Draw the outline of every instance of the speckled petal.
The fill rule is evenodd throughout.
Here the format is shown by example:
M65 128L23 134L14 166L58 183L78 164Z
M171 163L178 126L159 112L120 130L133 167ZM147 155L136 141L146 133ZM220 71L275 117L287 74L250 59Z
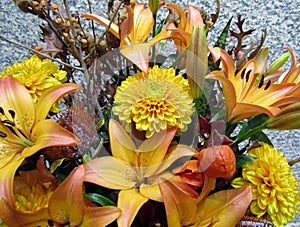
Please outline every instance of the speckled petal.
M28 92L26 88L18 82L11 76L8 76L0 79L0 91L1 103L0 105L8 119L14 122L19 129L22 129L22 131L26 136L30 136L30 131L34 122L35 113L34 112L34 105L31 96ZM12 117L12 111L15 112Z

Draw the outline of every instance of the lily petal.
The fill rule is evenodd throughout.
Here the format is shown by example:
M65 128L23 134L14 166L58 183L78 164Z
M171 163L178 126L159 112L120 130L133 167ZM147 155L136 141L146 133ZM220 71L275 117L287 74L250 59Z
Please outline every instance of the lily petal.
M77 84L73 83L67 83L65 84L61 84L54 86L51 87L44 91L43 95L41 96L36 104L36 123L40 121L45 119L49 111L53 104L65 95L74 91L82 89L82 87Z
M84 164L85 169L85 173L84 180L85 181L97 184L108 188L120 190L129 189L135 186L137 177L135 170L130 166L126 163L120 159L109 156L106 157L96 158Z
M232 189L220 191L209 196L200 202L197 207L197 214L199 222L194 226L208 226L212 225L217 227L230 226L235 226L241 219L244 215L250 204L252 200L252 195L251 186L245 186L238 189Z
M204 25L203 19L199 10L194 6L188 6L187 20L185 30L186 31L189 33L192 33L193 26L197 26L202 27L203 23Z
M161 164L167 154L168 148L177 130L177 127L171 127L167 129L160 132L156 135L155 134L153 139L150 138L150 142L154 141L152 143L156 144L154 140L162 142L158 145L153 145L156 146L155 150L154 150L150 152L142 152L138 155L140 155L140 167L146 167L157 166ZM150 143L148 142L144 142L147 144L142 144L141 147L143 147L149 151L149 147ZM145 175L148 176L153 175L149 172L155 171L152 167L152 171L149 170L148 174Z
M183 9L179 5L171 3L167 3L166 5L165 3L165 7L176 12L179 16L180 20L180 24L179 24L178 28L182 30L185 30L187 18L186 19L186 14Z
M81 223L80 227L102 226L106 226L112 222L120 216L121 212L121 210L119 208L111 206L108 206L104 207L86 207L85 210L85 216L84 216L82 224Z
M28 157L32 155L39 150L43 148L54 146L58 146L67 145L74 146L79 144L80 142L79 140L74 134L60 126L55 121L51 120L43 120L38 123L34 128L32 132L32 140L37 142L36 143L35 145L31 147L27 147L23 150L22 155L24 157Z
M192 157L196 152L194 149L188 146L181 144L177 145L172 145L169 149L168 153L164 159L157 167L154 165L149 166L145 171L144 176L146 177L157 174L164 171L168 168L177 160L183 157Z
M223 93L225 100L229 100L227 101L226 102L226 115L230 117L230 113L234 108L236 104L236 93L233 84L219 71L215 71L206 76L207 79L211 79L220 80L222 83Z
M135 164L134 159L135 161L135 155L134 150L136 149L136 145L134 143L131 138L120 124L115 120L111 119L109 122L109 130L110 142L112 154L113 156L133 165Z
M148 198L145 197L140 194L136 188L132 188L134 189L124 190L120 191L118 197L118 206L122 211L121 215L118 219L117 221L119 227L127 227L131 225L136 215L142 206L142 205L148 201Z
M149 63L149 53L151 45L150 43L135 43L137 44L127 45L129 46L124 46L120 49L120 53L124 56L129 60L134 63L137 67L145 73L148 73Z
M237 103L235 107L232 111L229 118L228 117L228 121L233 122L237 122L243 119L249 118L253 116L257 115L261 113L264 113L270 116L272 116L279 112L280 110L279 108L273 107L268 107L268 109L265 108L258 105L254 105L246 103Z
M186 191L192 190L195 194L195 192L184 183L177 177L170 180L166 180L162 181L159 185L163 200L166 209L168 225L174 227L189 226L194 223L194 219L196 214L196 205L195 201Z
M48 208L51 219L61 224L64 224L70 222L70 226L78 226L82 222L84 214L84 204L82 187L84 174L84 170L83 166L77 166L71 173L57 188L54 193L50 199Z
M152 185L142 183L139 188L140 192L141 195L145 196L145 197L155 201L161 202L163 201L161 195L160 189L158 184L150 184Z
M11 113L5 112L5 115L10 118L9 120L13 121L19 129L24 130L22 131L26 136L30 136L30 131L34 122L35 113L34 112L34 106L31 95L29 93L26 88L11 76L8 76L0 79L0 87L1 107L3 110L12 111L14 112L14 116L11 116Z
M16 171L19 166L21 165L25 158L21 157L20 153L15 155L9 156L4 159L1 158L1 162L7 163L6 165L1 167L0 170L1 174L0 175L0 186L1 184L0 191L0 199L2 198L6 198L7 203L12 206L14 206L13 195L13 179Z
M134 6L133 15L133 28L130 32L130 40L132 44L136 44L144 42L148 37L153 28L154 22L153 16L150 8L146 7L146 3L139 3ZM127 9L130 7L126 7ZM128 13L130 12L129 10Z
M80 17L83 18L93 20L103 25L103 26L108 27L110 24L109 30L113 35L119 39L120 39L119 32L119 26L107 19L103 17L93 14L84 14Z

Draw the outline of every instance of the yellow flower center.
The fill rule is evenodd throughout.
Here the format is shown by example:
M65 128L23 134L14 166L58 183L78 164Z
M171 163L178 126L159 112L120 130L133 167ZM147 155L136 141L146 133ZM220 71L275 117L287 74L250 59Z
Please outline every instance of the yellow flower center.
M152 132L152 130L156 131L163 130L167 128L167 126L173 126L180 123L180 116L174 107L169 103L165 100L160 99L151 97L148 97L138 102L133 106L132 113L132 118L135 123L138 130L147 130L149 127Z
M42 185L41 184L37 184L33 185L30 187L26 187L19 192L19 194L15 194L14 196L16 207L17 210L23 213L33 213L38 211L43 208L47 208L49 200L54 191L52 187L51 186L51 182L47 182Z

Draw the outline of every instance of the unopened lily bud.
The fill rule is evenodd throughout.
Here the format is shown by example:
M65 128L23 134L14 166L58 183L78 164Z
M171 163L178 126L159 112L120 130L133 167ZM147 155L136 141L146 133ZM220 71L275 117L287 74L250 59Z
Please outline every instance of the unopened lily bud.
M267 120L266 125L268 129L277 130L288 130L299 129L300 127L300 101L296 103L292 104L282 109L283 110L276 115L271 117Z
M200 99L202 95L202 88L207 71L208 64L207 59L206 33L205 25L200 26L194 26L193 28L190 47L187 54L186 67L186 71L188 78L189 85L194 99Z
M291 53L287 52L283 54L279 57L273 62L272 62L267 71L267 74L271 74L273 73L282 67L289 58Z
M159 7L159 2L161 1L157 0L149 0L148 3L151 10L152 14L156 14Z

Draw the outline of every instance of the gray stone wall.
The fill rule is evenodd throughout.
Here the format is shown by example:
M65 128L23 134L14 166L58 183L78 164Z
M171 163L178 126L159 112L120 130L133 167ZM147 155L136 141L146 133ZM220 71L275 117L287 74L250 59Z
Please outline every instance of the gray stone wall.
M271 46L270 53L270 60L274 60L284 52L283 46L290 46L300 58L300 22L299 18L300 14L300 0L287 0L283 1L279 0L221 0L221 11L219 19L208 37L208 43L213 44L216 40L217 35L232 15L236 22L238 14L246 19L246 29L256 29L253 36L247 42L254 43L260 39L263 29L267 28L267 36L264 46ZM0 0L0 34L12 40L17 41L29 47L34 44L39 43L39 24L42 22L34 16L22 12L15 7L12 0ZM292 131L266 131L274 143L274 145L284 153L289 161L300 156L300 130L294 130ZM12 45L0 40L0 71L17 61L21 61L25 58L30 56L29 52L21 48ZM209 13L215 13L215 8L214 1L197 0L186 1L188 0L180 1L172 1L182 5L192 4L199 7L203 7ZM87 12L87 1L81 0L70 0L71 10L78 13ZM92 4L93 12L97 14L105 14L107 1L91 0ZM300 179L300 164L296 164L293 169L298 179ZM300 226L300 216L299 213L297 217L289 226ZM62 3L61 0L54 1L52 2ZM230 38L228 42L234 42Z

